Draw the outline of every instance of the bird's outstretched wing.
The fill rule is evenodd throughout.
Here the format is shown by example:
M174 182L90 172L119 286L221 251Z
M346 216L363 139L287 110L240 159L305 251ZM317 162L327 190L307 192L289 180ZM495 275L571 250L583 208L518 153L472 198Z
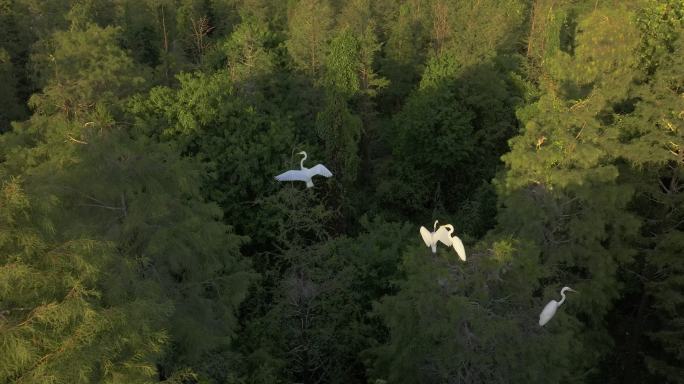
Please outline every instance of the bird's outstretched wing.
M421 226L420 229L420 233L422 238L426 245L426 246L430 247L432 244L432 237L431 232L427 229L425 227Z
M447 231L446 226L440 226L435 233L434 237L439 241L446 245L447 246L451 246L452 244L452 240L450 236L449 231Z
M308 170L311 174L311 176L318 175L324 176L325 177L330 177L334 175L322 164L318 164Z
M304 171L298 170L291 170L283 173L274 177L278 181L306 181L308 178Z
M461 240L461 239L456 236L455 236L451 238L453 245L453 246L456 252L461 259L462 261L466 261L466 252L463 244Z

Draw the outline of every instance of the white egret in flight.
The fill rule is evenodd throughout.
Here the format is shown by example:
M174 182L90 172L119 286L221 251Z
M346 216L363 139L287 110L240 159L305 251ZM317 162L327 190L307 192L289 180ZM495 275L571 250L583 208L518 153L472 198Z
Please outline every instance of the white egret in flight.
M312 177L318 175L326 177L330 177L334 175L322 164L318 164L311 168L305 168L303 164L307 157L307 153L304 151L297 153L303 155L303 157L300 163L300 170L293 170L287 171L274 177L278 181L302 181L306 182L307 189L313 187Z
M560 293L562 297L561 301L557 302L556 300L552 300L548 303L540 314L539 323L540 326L544 326L555 314L558 308L562 305L566 298L565 291L569 291L579 293L568 286L562 288Z

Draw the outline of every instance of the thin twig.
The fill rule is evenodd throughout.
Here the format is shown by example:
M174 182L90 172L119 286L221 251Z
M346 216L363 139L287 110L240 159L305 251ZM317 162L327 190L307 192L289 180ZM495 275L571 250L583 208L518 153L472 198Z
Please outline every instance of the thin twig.
M69 135L67 135L68 139L74 142L81 144L88 144L87 142L80 140L76 139Z

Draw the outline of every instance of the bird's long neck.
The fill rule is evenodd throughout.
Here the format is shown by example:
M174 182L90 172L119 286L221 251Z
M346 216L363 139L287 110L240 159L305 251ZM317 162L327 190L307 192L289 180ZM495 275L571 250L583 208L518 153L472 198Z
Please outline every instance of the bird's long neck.
M304 165L303 165L305 160L307 159L307 154L305 153L303 153L303 157L300 162L300 168L303 169L304 169Z
M436 227L438 223L438 220L436 220L433 225L433 232L437 231L436 230Z
M559 301L558 306L562 305L566 298L564 291L562 289L561 294L562 298L560 302Z

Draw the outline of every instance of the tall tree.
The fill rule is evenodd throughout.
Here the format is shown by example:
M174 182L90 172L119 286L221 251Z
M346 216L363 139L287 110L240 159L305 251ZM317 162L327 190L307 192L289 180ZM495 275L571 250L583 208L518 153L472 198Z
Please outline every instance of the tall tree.
M205 202L200 192L199 165L191 159L184 159L170 146L141 134L147 131L125 124L124 97L140 87L141 78L127 73L133 67L132 60L117 47L112 30L90 25L87 29L56 33L56 50L45 56L56 58L54 77L44 77L45 87L34 99L40 110L29 121L15 125L12 133L3 136L3 172L9 175L24 175L26 191L37 200L58 201L60 209L46 225L62 239L93 240L111 245L113 256L99 260L102 251L81 254L89 285L98 288L93 297L100 299L105 315L108 305L130 307L131 313L122 312L120 321L134 322L110 334L92 332L86 337L88 345L103 346L83 353L91 353L91 363L84 365L76 355L69 355L65 345L49 347L59 353L64 370L53 372L35 371L38 382L47 374L56 374L62 381L79 374L78 380L85 381L119 380L109 367L108 356L112 359L141 359L146 376L156 372L148 366L153 363L158 377L165 378L196 373L201 377L215 350L228 347L237 327L236 310L254 276L238 251L242 241L221 220L221 211L216 205ZM137 321L139 306L156 311L144 322ZM119 281L109 270L119 268L132 276ZM126 332L132 332L134 345L126 346L111 340L127 340ZM55 270L55 279L70 279L72 272ZM31 268L41 268L45 261L39 258L28 263ZM76 328L67 337L78 339L83 331ZM75 70L91 75L77 82ZM164 349L149 341L157 339L166 343ZM120 266L110 267L107 260L119 260ZM28 330L20 336L27 340L33 340ZM100 323L85 323L85 327L103 327ZM155 305L136 301L148 297ZM43 259L53 257L50 252L42 252Z
M0 104L5 106L0 114L0 133L9 130L11 121L22 116L23 109L18 98L17 89L17 80L15 76L15 70L8 52L0 47L0 83L5 84L0 92Z
M324 62L327 44L333 24L333 9L328 0L299 0L293 2L288 12L288 24L289 38L287 42L288 51L297 67L303 70L310 76L315 78Z
M32 57L37 80L43 90L31 98L31 102L39 114L48 115L59 113L71 119L75 119L83 123L100 107L106 107L115 112L120 112L123 106L122 99L139 89L145 82L142 70L118 45L117 40L121 29L111 27L101 28L91 23L81 29L77 28L71 31L58 31L50 38L49 43L53 50L36 52Z
M396 6L393 1L388 7L388 12L391 16L383 26L385 38L385 46L383 58L380 62L381 66L381 73L389 79L391 85L384 93L386 100L384 104L390 104L386 107L392 111L397 108L401 101L412 89L419 82L428 48L429 34L427 7L419 1L406 1Z
M545 331L537 325L537 308L541 302L532 298L537 287L528 283L543 272L532 255L516 254L518 250L533 251L535 246L506 239L489 238L484 244L468 249L468 261L464 265L451 249L439 250L435 255L423 246L408 247L403 253L400 268L403 278L397 280L398 292L383 298L375 307L376 313L383 319L389 330L389 337L386 342L366 352L374 358L370 376L378 382L417 383L470 383L491 382L496 383L567 382L577 374L568 367L571 356L582 351L580 343L572 339L572 330L579 328L579 323L558 314L552 331ZM527 362L522 367L520 361Z
M155 361L168 340L168 335L161 326L173 306L138 275L135 260L123 258L111 243L84 235L71 236L60 229L54 219L65 212L56 196L43 202L35 201L24 192L20 178L5 178L2 182L2 227L0 266L0 379L4 382L31 383L58 382L86 383L91 382L152 382L155 375Z
M639 75L636 51L640 41L639 31L633 21L636 14L626 6L617 8L601 7L591 9L578 16L578 31L572 43L574 50L569 51L556 44L553 54L544 58L546 75L541 83L542 94L536 102L520 110L518 114L525 128L511 143L511 152L504 157L509 168L500 185L501 200L505 208L499 214L500 226L516 233L520 238L540 245L538 260L544 267L544 278L539 282L576 286L584 294L576 295L577 317L582 319L585 328L574 336L593 354L573 359L578 368L595 366L609 352L612 342L606 327L606 317L621 294L620 269L631 262L636 253L632 246L633 239L637 236L641 222L629 209L635 190L634 185L624 178L625 173L621 158L624 154L618 141L620 121L630 100L630 88Z
M634 85L629 99L620 104L620 155L627 162L620 170L624 180L634 185L635 197L631 208L642 220L642 227L634 247L638 252L633 261L623 266L620 276L624 284L624 295L610 315L617 325L611 333L619 346L607 360L606 367L621 372L615 379L629 381L665 380L671 382L682 382L682 357L676 353L677 345L681 345L682 294L678 276L683 271L679 256L683 245L680 207L682 196L682 135L684 103L682 99L683 85L680 76L684 63L681 58L684 47L684 3L673 1L668 3L646 2L637 15L636 21L641 33L641 43L636 53L642 77Z
M186 74L179 76L180 86L178 90L162 87L153 89L147 98L139 98L132 104L132 108L141 129L174 147L180 152L203 162L202 191L207 198L219 204L224 210L226 222L235 224L239 233L256 233L272 219L266 215L254 214L254 208L260 200L274 192L278 186L272 178L290 164L285 160L292 151L296 141L293 123L288 115L269 104L261 93L255 91L250 99L243 97L241 82L233 83L230 70L222 70L210 75L200 74L194 75ZM270 236L255 237L255 245L269 244Z
M378 73L377 62L381 49L381 44L378 38L378 30L377 17L372 10L372 2L367 0L355 0L347 3L340 17L340 26L349 30L344 33L351 33L358 42L357 52L354 57L358 80L358 90L351 103L361 119L362 127L359 144L360 170L359 178L366 184L371 180L374 170L374 163L371 155L377 147L380 140L380 121L378 117L376 99L379 93L389 85L389 81Z

